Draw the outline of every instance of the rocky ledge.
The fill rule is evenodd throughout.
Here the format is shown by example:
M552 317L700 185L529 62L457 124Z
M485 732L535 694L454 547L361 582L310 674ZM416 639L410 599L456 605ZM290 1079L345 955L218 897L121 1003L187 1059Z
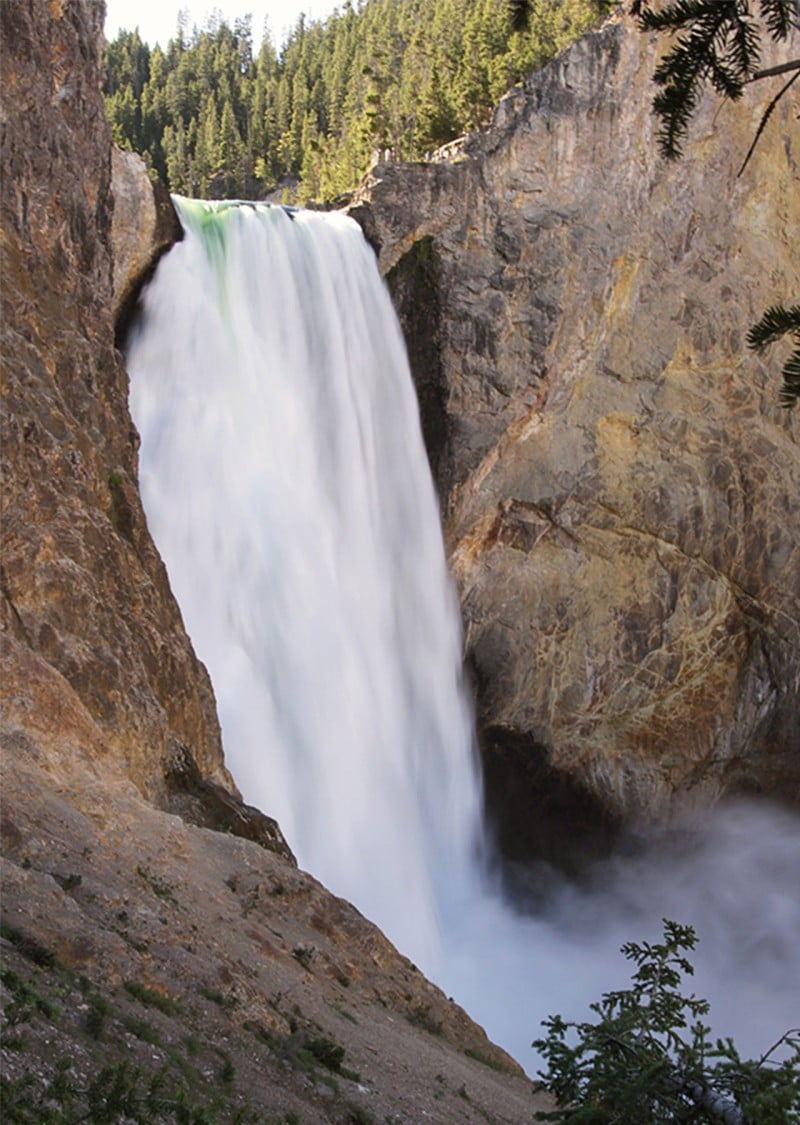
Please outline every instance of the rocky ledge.
M189 1120L172 1112L181 1100L205 1121L400 1122L521 1122L542 1102L516 1064L384 938L376 927L281 855L250 840L198 827L145 802L80 698L57 671L20 642L10 640L0 662L6 699L0 736L3 751L2 916L0 927L0 1060L8 1098L33 1121L56 1104L78 1121L89 1089L101 1090L104 1069L134 1098L145 1098L157 1074L162 1107L153 1120Z

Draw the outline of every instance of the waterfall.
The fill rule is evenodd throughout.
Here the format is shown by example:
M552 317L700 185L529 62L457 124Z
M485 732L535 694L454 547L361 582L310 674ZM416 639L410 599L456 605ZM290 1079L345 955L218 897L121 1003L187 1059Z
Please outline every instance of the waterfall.
M437 503L422 443L417 407L397 320L359 227L351 219L265 206L217 206L180 201L186 237L164 261L147 299L146 328L131 348L132 410L142 435L142 487L148 518L197 649L209 668L218 698L227 758L247 798L277 817L300 862L336 892L363 906L411 957L427 964L436 953L442 906L466 891L479 845L480 794L469 703L462 683L459 615L444 556Z
M800 907L795 876L800 867L800 823L790 813L742 804L721 811L694 832L691 849L681 840L599 868L593 888L558 886L535 916L513 909L489 880L482 851L481 794L469 700L462 680L459 614L445 559L437 510L401 334L372 254L355 222L343 217L260 206L178 202L186 237L161 261L127 348L132 414L141 434L141 486L147 516L197 652L210 671L218 702L227 762L247 801L277 818L301 865L357 906L530 1070L536 1066L529 1046L548 1012L585 1019L587 1003L629 978L617 951L624 940L657 937L662 914L697 926L701 939L696 987L723 1015L718 1028L758 1054L800 1014Z

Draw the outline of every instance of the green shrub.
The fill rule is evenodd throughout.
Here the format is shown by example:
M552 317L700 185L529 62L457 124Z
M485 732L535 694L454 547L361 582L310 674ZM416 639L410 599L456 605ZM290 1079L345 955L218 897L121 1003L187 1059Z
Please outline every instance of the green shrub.
M300 946L293 949L293 956L304 968L309 969L315 953L316 952L313 946Z
M30 981L24 979L17 973L4 965L0 965L0 979L11 995L11 1000L5 1005L3 1012L9 1027L30 1021L36 1012L41 1013L46 1019L55 1020L60 1016L60 1008L40 993Z
M174 905L178 905L174 892L173 885L155 875L146 867L138 865L136 869L137 873L147 884L153 892L155 894L164 901Z
M88 1009L85 1019L85 1027L88 1034L96 1040L100 1038L104 1029L107 1018L111 1010L110 1003L103 997L97 993L90 995L88 1002Z
M134 981L127 981L123 984L127 992L146 1006L155 1007L166 1015L173 1016L180 1013L180 1006L173 1001L167 996L155 990L142 985Z
M469 1058L480 1063L486 1067L500 1073L505 1072L505 1067L499 1062L490 1058L471 1048L466 1048L464 1054Z
M320 1037L312 1039L306 1039L305 1048L313 1055L315 1059L330 1070L339 1072L345 1056L345 1049L327 1038Z
M25 957L38 966L48 968L56 967L57 961L54 953L17 929L4 923L0 923L0 936L7 940Z
M731 1039L710 1041L710 1028L702 1022L709 1010L708 1002L679 992L683 975L692 975L694 970L684 953L693 949L697 940L694 929L665 919L662 943L627 943L621 953L636 966L630 989L607 993L589 1008L600 1018L595 1022L569 1022L554 1014L543 1022L548 1037L533 1042L548 1065L540 1075L546 1088L556 1097L557 1110L537 1113L535 1119L583 1125L655 1125L670 1122L724 1122L729 1125L787 1125L800 1122L800 1028L783 1035L759 1060L742 1060ZM780 1061L775 1057L781 1047L789 1056Z
M412 1025L428 1032L433 1035L440 1036L442 1033L442 1023L435 1020L431 1014L429 1005L418 1004L407 1017L409 1021Z

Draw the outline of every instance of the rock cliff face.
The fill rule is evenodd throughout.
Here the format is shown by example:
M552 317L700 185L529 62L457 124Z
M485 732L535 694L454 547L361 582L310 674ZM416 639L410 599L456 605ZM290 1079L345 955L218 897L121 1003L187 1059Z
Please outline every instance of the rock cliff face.
M80 696L110 746L144 794L163 803L167 798L167 778L186 763L194 763L201 776L234 789L223 763L211 683L191 650L161 562L147 532L137 490L137 437L127 414L127 378L113 343L111 227L111 148L100 95L103 5L15 3L0 5L3 47L3 309L4 425L3 444L3 617L5 630L51 665Z
M503 99L488 130L470 137L447 164L381 166L368 178L352 211L375 246L406 326L466 624L466 649L475 675L489 794L503 795L507 845L521 853L538 845L524 835L538 791L547 790L556 816L599 817L662 813L680 796L708 800L727 790L755 790L800 799L800 459L798 417L778 407L779 362L761 363L744 347L746 329L771 302L793 300L800 288L796 239L800 223L800 138L792 105L784 100L741 177L736 177L768 96L753 88L740 105L702 103L684 161L667 165L657 155L649 109L658 44L618 17Z
M161 182L151 180L144 161L137 153L121 151L115 147L112 151L112 188L114 207L111 234L113 268L112 289L112 313L119 337L123 334L135 307L141 287L152 274L161 255L183 237L181 225L166 188Z

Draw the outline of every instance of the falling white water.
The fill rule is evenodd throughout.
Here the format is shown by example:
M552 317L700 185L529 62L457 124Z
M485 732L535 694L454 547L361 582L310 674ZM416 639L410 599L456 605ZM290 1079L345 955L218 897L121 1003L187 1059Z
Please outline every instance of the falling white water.
M264 207L181 203L187 235L162 264L147 298L145 328L131 348L132 410L142 435L142 483L146 510L196 648L209 668L218 698L228 760L247 798L277 817L300 862L338 893L363 906L409 955L428 964L436 952L442 896L458 897L467 887L478 841L479 795L469 705L460 681L461 646L458 613L446 568L438 514L399 328L360 228L348 218Z
M437 509L399 327L372 255L355 223L341 216L181 201L186 237L162 261L144 297L144 313L128 345L132 413L142 435L141 482L147 516L196 649L209 668L218 700L227 762L247 800L277 818L301 865L353 902L532 1072L537 1064L529 1045L549 1011L585 1019L587 1003L628 978L617 949L624 940L657 937L662 915L695 925L701 936L696 991L711 998L720 1033L733 1034L744 1051L758 1053L800 1017L800 821L786 812L747 804L720 811L686 840L598 868L594 890L558 886L536 918L515 912L488 883L481 853L481 800L469 704L462 681L459 613L446 568Z

